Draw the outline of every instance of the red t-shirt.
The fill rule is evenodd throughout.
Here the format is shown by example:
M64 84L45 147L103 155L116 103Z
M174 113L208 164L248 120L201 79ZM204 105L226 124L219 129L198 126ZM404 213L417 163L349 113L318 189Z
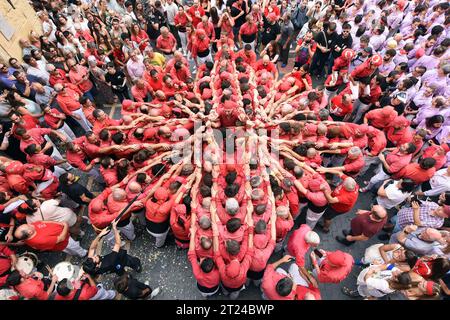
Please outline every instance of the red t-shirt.
M99 289L95 286L91 286L87 284L86 284L81 288L81 292L78 298L78 300L89 300L97 294L98 290ZM54 299L55 300L74 300L75 294L79 290L75 289L70 292L70 294L66 296L62 296L58 294L57 293Z
M339 201L330 205L333 210L340 213L345 213L351 210L355 204L358 198L359 192L359 187L357 184L355 190L351 191L347 191L341 183L332 193L332 197L336 197ZM342 178L344 180L348 177L344 175Z
M292 290L287 296L280 296L276 291L276 285L279 281L287 276L283 274L279 273L274 269L273 264L271 264L266 267L261 285L261 288L265 296L270 300L294 300L295 296L295 291Z
M191 264L194 276L196 279L199 285L200 285L207 288L213 288L220 284L220 276L219 272L217 268L214 268L211 272L207 273L204 272L201 268L197 259L197 255L196 255L195 251L189 251L188 254L188 258Z
M37 250L44 251L63 251L67 247L69 239L69 233L67 233L66 238L62 241L58 243L56 242L63 229L62 225L53 222L45 221L40 221L30 224L34 226L36 233L32 238L25 240L25 243L29 246Z

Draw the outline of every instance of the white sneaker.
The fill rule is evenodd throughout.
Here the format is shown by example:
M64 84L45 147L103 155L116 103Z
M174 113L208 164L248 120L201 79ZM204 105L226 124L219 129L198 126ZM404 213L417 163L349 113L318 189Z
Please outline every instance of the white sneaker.
M151 294L150 297L150 299L154 299L161 291L160 287L159 287L155 289L154 289Z
M143 283L148 286L149 286L149 281L147 280Z

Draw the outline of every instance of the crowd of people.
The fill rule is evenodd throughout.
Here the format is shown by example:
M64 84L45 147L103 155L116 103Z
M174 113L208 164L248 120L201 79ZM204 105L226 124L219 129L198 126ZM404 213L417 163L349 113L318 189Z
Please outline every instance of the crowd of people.
M323 286L344 281L356 267L359 274L353 286L341 286L343 294L355 299L448 299L450 292L450 114L449 3L438 0L292 0L191 0L31 0L42 25L42 33L32 30L28 38L19 40L23 55L0 63L0 153L0 285L11 299L99 300L116 299L120 294L130 299L152 299L161 292L148 284L156 279L137 279L146 265L126 251L125 242L140 242L145 229L157 251L173 237L178 248L187 254L200 294L207 299L220 292L235 300L244 289L254 286L260 289L264 300L319 300ZM25 252L61 252L81 258L77 278L61 277L53 268L25 270L19 261ZM324 250L320 243L333 227L333 218L351 215L350 225L332 240L343 250ZM95 192L79 181L80 175L90 177L101 191ZM354 256L348 252L357 241L366 248L364 256ZM96 235L89 248L83 248L80 242L92 228ZM103 274L116 274L111 289L101 283ZM105 105L119 105L120 116L105 113ZM355 203L363 196L373 202Z

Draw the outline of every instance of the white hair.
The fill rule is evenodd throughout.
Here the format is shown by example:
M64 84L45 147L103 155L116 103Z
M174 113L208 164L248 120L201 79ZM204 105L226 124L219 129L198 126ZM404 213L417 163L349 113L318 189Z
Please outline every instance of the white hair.
M316 232L312 231L308 231L305 235L305 241L309 244L313 244L317 245L320 244L320 238L318 234Z

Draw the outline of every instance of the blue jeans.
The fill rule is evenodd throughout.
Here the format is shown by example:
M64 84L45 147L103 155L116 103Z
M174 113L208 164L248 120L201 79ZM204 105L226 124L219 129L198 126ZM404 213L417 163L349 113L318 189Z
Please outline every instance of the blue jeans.
M92 88L91 90L84 93L83 96L86 97L93 102L94 102L94 97L92 92Z
M392 232L392 233L396 233L402 230L402 229L399 225L398 220L398 216L396 215L391 218L391 223L396 225L394 227L394 228Z

